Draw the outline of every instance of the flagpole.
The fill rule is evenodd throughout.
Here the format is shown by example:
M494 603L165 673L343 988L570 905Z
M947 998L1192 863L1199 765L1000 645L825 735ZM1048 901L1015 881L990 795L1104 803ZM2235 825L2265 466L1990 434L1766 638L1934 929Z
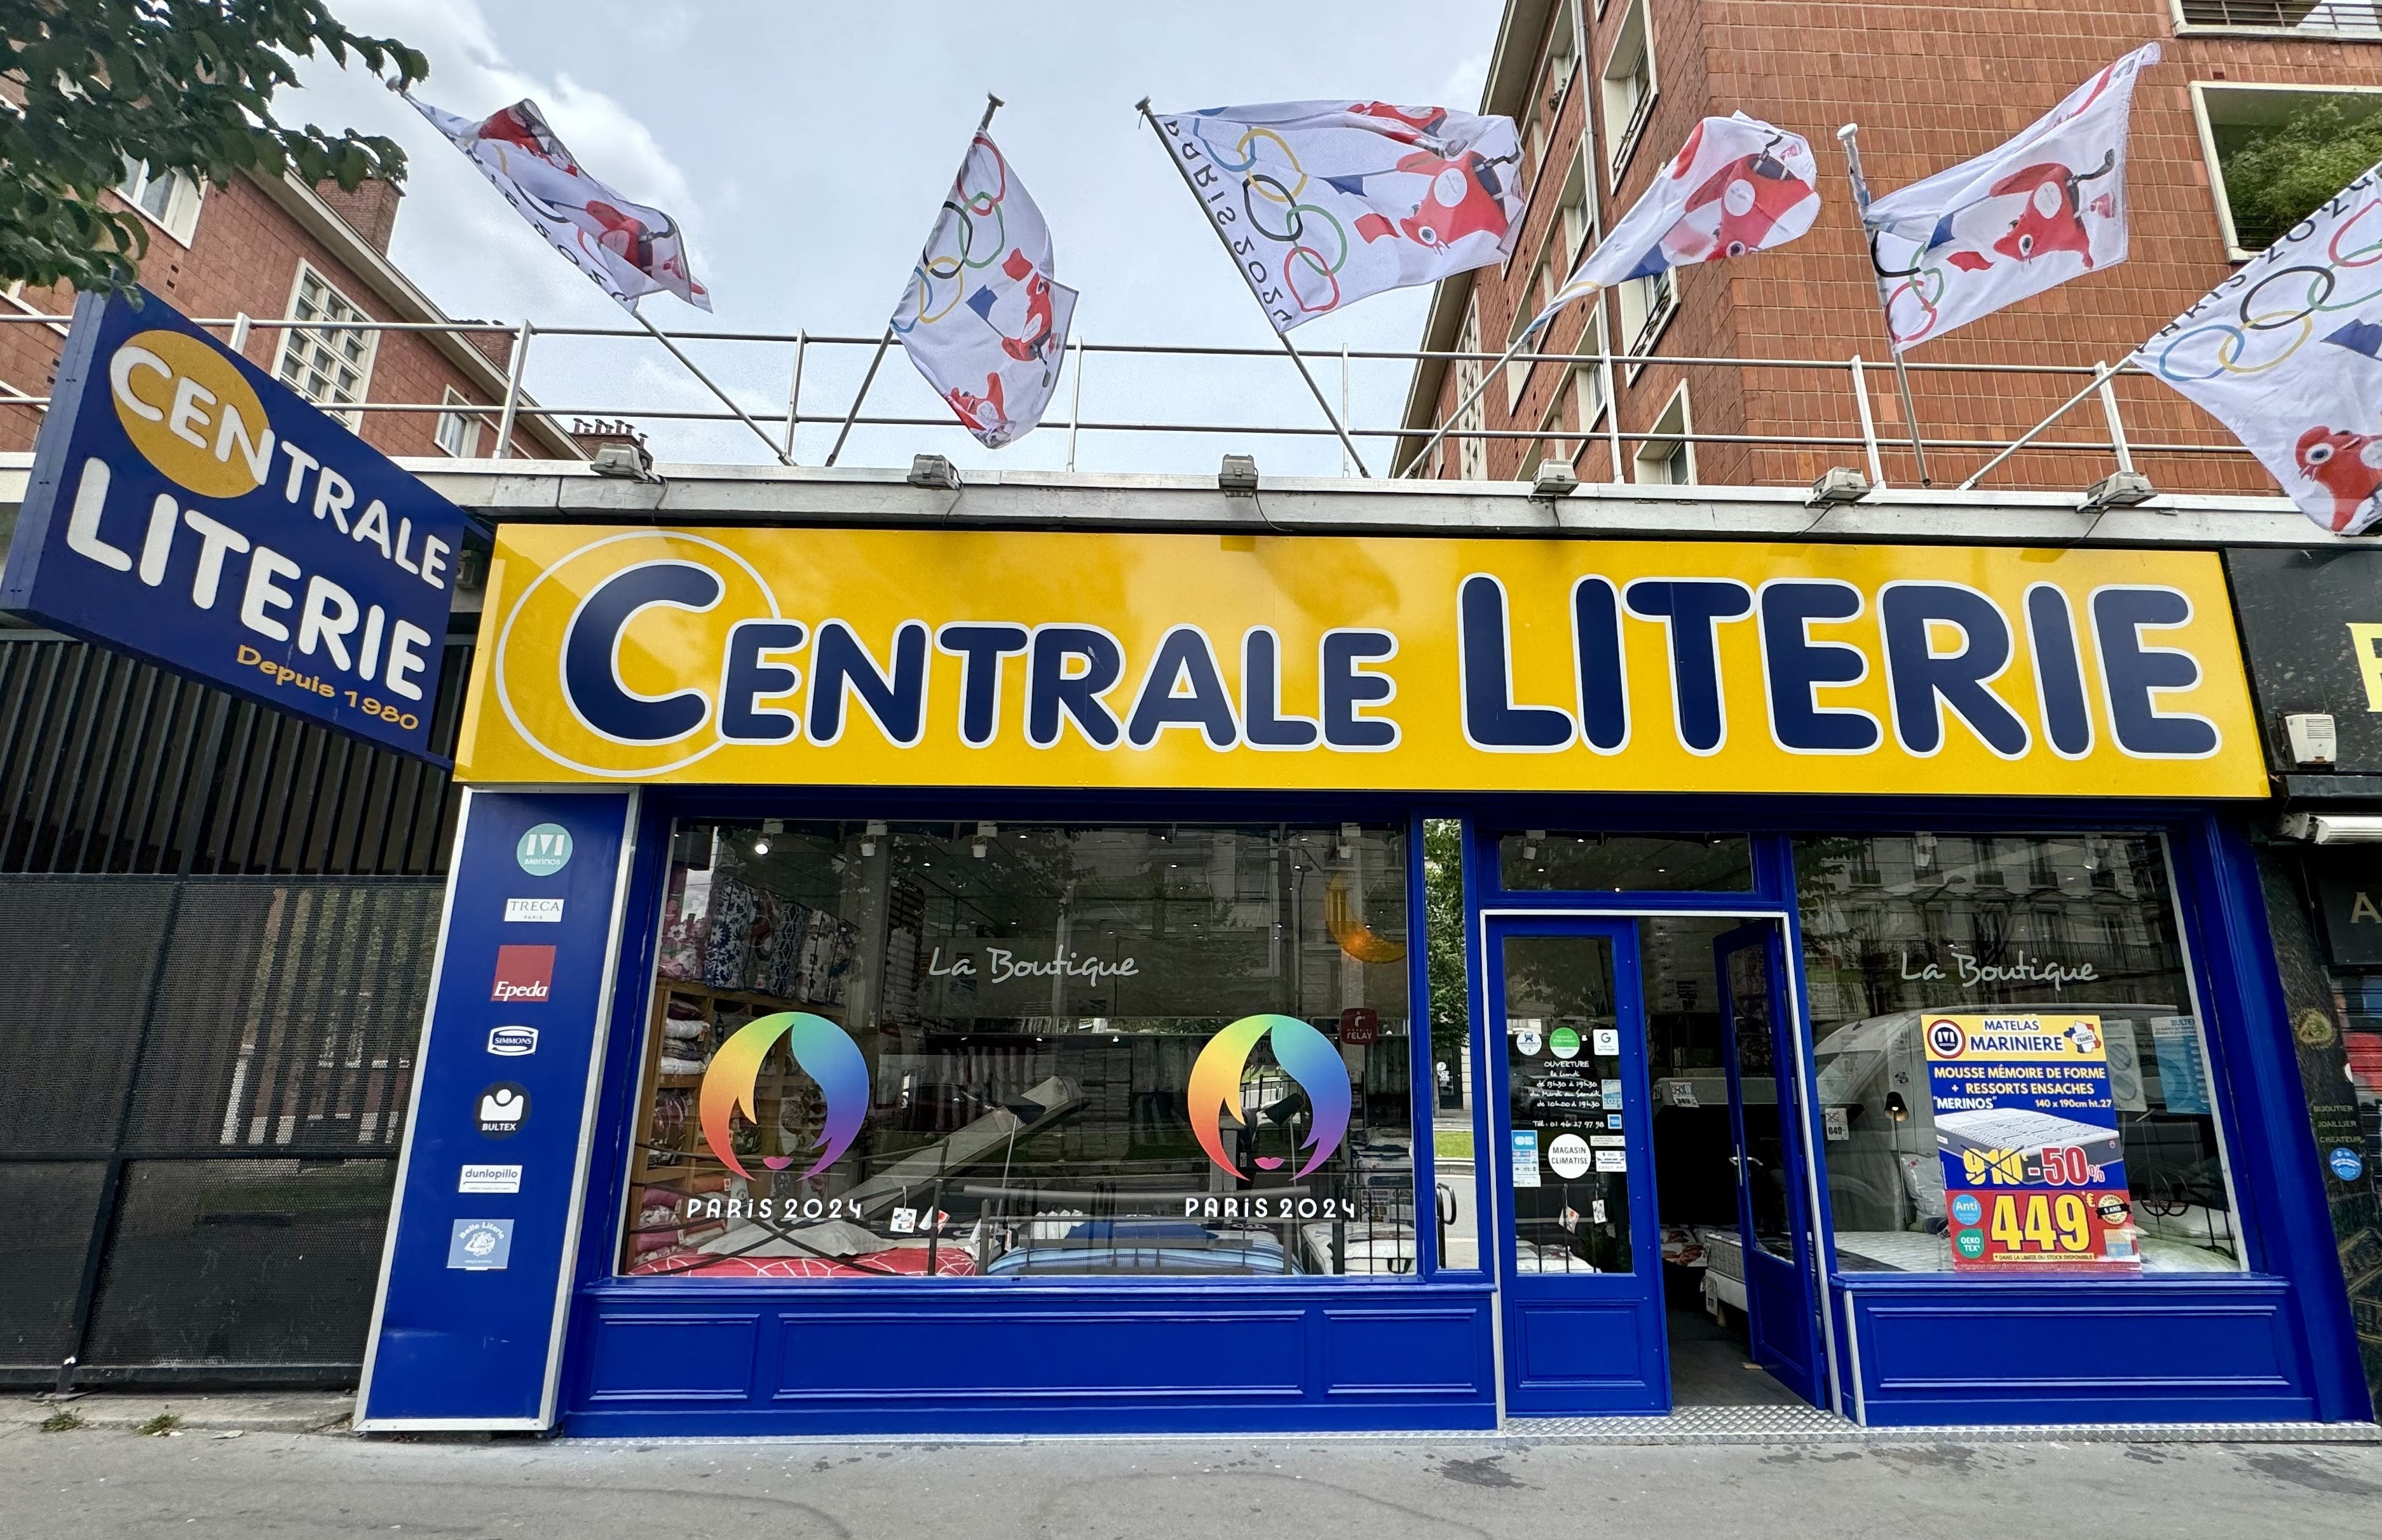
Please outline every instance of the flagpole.
M675 341L657 327L632 304L629 308L634 317L653 336L748 427L758 437L780 464L792 464L788 456L758 424L681 350Z
M861 410L869 390L896 335L889 323L835 441L823 463L828 467L834 466ZM986 107L975 130L976 135L985 134L996 112L1005 104L1004 100L988 91Z
M1933 485L1915 411L1915 405L1907 367L1881 292L1881 311L1900 393L1922 487ZM1857 124L1846 124L1836 134L1846 154L1866 253L1870 255L1873 270L1876 266L1874 238L1868 227L1868 211L1871 200L1860 158Z
M1370 473L1357 446L1286 332L1275 333L1363 478L1371 479ZM1197 188L1168 142L1151 109L1148 97L1144 97L1136 106L1159 139L1169 163L1173 166L1197 201L1202 202L1202 218L1209 223L1237 270L1240 261L1221 228L1207 215Z

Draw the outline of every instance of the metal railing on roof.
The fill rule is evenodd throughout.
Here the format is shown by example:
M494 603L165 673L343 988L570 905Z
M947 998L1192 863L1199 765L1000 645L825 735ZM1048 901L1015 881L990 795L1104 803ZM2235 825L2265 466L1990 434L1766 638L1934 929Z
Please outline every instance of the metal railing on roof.
M2050 414L2005 438L1973 431L1938 434L1896 420L1897 399L1868 377L1881 363L1861 358L1766 358L1540 351L1507 356L1480 351L1341 348L1343 413L1357 365L1401 365L1410 370L1463 363L1595 372L1602 385L1593 418L1576 426L1472 425L1345 424L1351 438L1389 445L1394 475L1434 475L1451 462L1414 452L1428 437L1538 446L1522 456L1522 480L1544 461L1570 459L1582 481L1632 481L1648 452L1683 444L1725 450L1858 451L1871 485L1886 486L1888 464L1918 466L1919 454L1983 460L1964 488L2022 451L2034 456L2032 484L2081 488L2113 470L2134 472L2137 457L2232 458L2260 479L2265 474L2229 435L2194 411L2178 419L2179 398L2158 391L2167 417L2196 425L2201 436L2144 440L2130 436L2116 387L2119 379L2148 377L2120 366L2044 363L1909 363L1918 380L1968 384L1965 422L1976 421L1981 401L2012 413L2013 382L2031 379ZM964 432L952 416L863 412L865 391L823 411L804 404L804 374L821 350L878 350L880 336L710 330L668 339L645 328L476 322L342 322L341 329L510 337L505 398L496 402L368 400L335 403L341 413L465 415L498 423L496 459L506 459L520 418L540 418L562 432L587 434L589 424L744 424L778 461L792 465L796 431L805 425ZM1093 434L1327 440L1340 436L1332 421L1239 421L1083 414L1083 384L1089 359L1240 361L1277 371L1292 362L1278 347L1092 342L1078 339L1067 344L1067 374L1044 428L1064 433L1067 471L1075 470L1079 439ZM723 404L719 407L664 406L624 397L549 405L530 400L521 388L530 344L537 338L622 340L667 347ZM1676 432L1627 428L1610 408L1617 372L1630 380L1659 365L1690 381L1713 370L1735 374L1739 391L1790 394L1801 430L1734 432L1689 425ZM677 346L678 342L784 348L792 353L784 409L741 407ZM307 321L242 317L195 322L241 341L252 329L309 328ZM1809 474L1765 474L1749 462L1744 474L1707 477L1718 485L1808 485ZM2045 436L2095 396L2103 432ZM1643 401L1647 419L1657 422L1677 386L1667 379ZM48 397L0 396L0 409L45 410ZM55 315L0 314L0 324L55 325ZM1315 351L1307 360L1328 364L1332 355ZM2041 457L2066 457L2055 469Z
M2273 31L2329 37L2382 38L2382 6L2374 0L2180 0L2184 27L2242 31Z

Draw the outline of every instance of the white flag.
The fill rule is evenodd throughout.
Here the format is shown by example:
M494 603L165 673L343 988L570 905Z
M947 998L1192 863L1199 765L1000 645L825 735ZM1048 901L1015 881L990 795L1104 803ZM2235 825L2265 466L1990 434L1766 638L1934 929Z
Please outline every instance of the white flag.
M2160 46L2152 43L2106 67L2020 135L1984 154L1868 203L1862 212L1895 349L1898 352L2083 274L2121 264L2129 254L2125 174L2131 97L2142 70L2161 58Z
M670 291L706 312L712 309L707 291L691 274L679 225L664 212L630 201L583 170L552 130L533 101L526 99L475 123L408 96L407 100L475 165L534 228L617 301L633 312L638 298L656 291Z
M1038 426L1057 385L1077 291L1055 283L1053 244L1041 214L989 137L979 131L973 141L890 324L913 363L974 436L988 448L1001 448Z
M2216 416L2261 461L2310 519L2335 534L2357 536L2382 521L2382 164L2376 164L2139 349L2130 360Z
M1786 244L1810 230L1820 210L1812 154L1806 139L1739 113L1728 117L1707 117L1693 130L1684 147L1601 244L1587 254L1528 329L1540 329L1565 304L1629 279L1649 277L1671 267L1704 263Z
M1378 292L1421 284L1501 261L1511 252L1526 201L1518 184L1519 146L1513 120L1434 107L1340 100L1222 107L1155 117L1171 150L1278 332L1284 332Z

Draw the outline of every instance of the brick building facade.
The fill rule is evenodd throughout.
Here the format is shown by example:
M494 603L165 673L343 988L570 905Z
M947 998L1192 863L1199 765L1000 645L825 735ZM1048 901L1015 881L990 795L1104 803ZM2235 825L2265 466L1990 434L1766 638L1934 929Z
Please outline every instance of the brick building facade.
M2146 42L2165 46L2135 95L2130 166L2131 258L1919 346L1906 357L1935 485L1954 483L2074 392L2090 376L1992 372L2023 366L2082 369L2124 356L2225 277L2259 234L2235 228L2221 184L2221 156L2250 126L2278 120L2313 96L2382 92L2382 12L2341 0L2106 0L1786 6L1773 0L1508 0L1482 110L1514 116L1523 130L1528 214L1508 262L1442 283L1426 326L1425 348L1500 353L1584 248L1627 209L1701 117L1741 110L1808 137L1820 166L1823 212L1810 235L1752 258L1687 268L1572 305L1552 326L1541 351L1615 354L1623 480L1807 485L1830 466L1863 464L1850 357L1861 354L1888 480L1906 487L1919 480L1836 129L1858 122L1868 181L1879 196L1988 149L2023 129L2098 68ZM1615 479L1601 366L1551 362L1511 365L1459 426L1516 437L1443 442L1416 474L1501 478L1529 477L1541 460L1577 458L1581 480ZM2191 453L2175 446L2232 447L2224 430L2163 385L2134 376L2114 385L2139 463L2163 491L2273 492L2273 483L2246 455ZM1410 458L1480 378L1480 363L1424 364L1412 387L1401 454ZM2113 468L2106 449L2024 454L1994 474L1995 486L2080 489ZM2090 400L2060 422L2053 437L2106 443L2106 420ZM1843 446L1729 443L1783 436L1835 436ZM1697 359L1813 361L1808 368L1679 362ZM1533 429L1593 435L1588 442L1529 438ZM1626 435L1690 433L1692 448Z
M241 177L203 190L180 176L155 182L139 172L115 195L148 220L151 241L139 267L142 283L194 319L361 318L388 322L434 323L449 319L387 257L401 193L389 184L367 182L350 194L331 184L313 190L294 178ZM493 455L499 413L469 411L502 403L511 338L507 332L437 333L254 326L241 345L244 356L329 409L357 403L453 404L455 412L358 412L348 419L363 438L392 456ZM0 451L31 449L41 411L21 401L48 396L74 294L62 287L8 291L6 307L18 315L58 315L57 325L15 321L0 326ZM584 457L567 434L525 415L517 422L510 453L534 458Z

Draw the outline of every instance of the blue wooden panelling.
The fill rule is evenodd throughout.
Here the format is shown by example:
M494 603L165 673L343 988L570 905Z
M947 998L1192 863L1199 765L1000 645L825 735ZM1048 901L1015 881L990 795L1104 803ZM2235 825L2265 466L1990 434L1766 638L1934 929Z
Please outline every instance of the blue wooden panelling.
M590 1401L743 1402L752 1396L761 1317L756 1312L681 1313L622 1310L605 1312L590 1345L585 1393Z
M1323 1390L1332 1398L1478 1398L1493 1372L1492 1343L1480 1330L1480 1312L1468 1308L1340 1308L1323 1307Z
M1876 1425L1982 1423L2186 1422L2313 1418L2291 1288L2274 1279L2025 1282L2014 1279L1959 1281L1865 1282L1850 1289L1868 1421Z
M1078 1288L1014 1288L993 1282L915 1287L786 1286L757 1300L749 1286L665 1298L649 1287L608 1285L587 1311L573 1352L586 1370L565 1430L588 1434L1109 1431L1262 1428L1478 1428L1494 1425L1493 1359L1486 1289L1354 1283L1223 1290L1114 1285L1097 1297ZM759 1312L723 1309L722 1296L741 1295Z

